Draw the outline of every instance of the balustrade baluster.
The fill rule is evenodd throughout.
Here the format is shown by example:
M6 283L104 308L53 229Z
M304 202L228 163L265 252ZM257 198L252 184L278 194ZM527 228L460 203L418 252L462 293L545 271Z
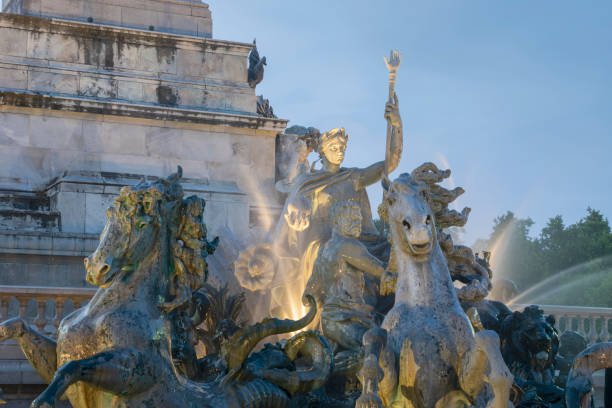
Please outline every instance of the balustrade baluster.
M612 336L610 332L609 325L609 323L612 319L608 317L603 316L603 323L601 339L602 342L606 342L612 340Z
M0 298L0 321L3 321L8 319L8 304L10 300L10 298L3 299L5 298L1 297Z
M34 323L38 328L40 332L43 332L43 330L45 326L47 321L45 317L45 311L46 299L41 297L36 297L35 299L37 303L37 315L35 319L34 318Z
M587 336L587 340L589 344L592 344L596 342L598 337L597 335L596 324L596 320L595 316L591 316L589 319L589 330Z
M563 313L564 314L560 314L560 318L556 326L559 332L559 335L563 334L564 332L568 330L569 322L569 317L567 314ZM561 325L562 321L563 319L563 326Z
M582 335L586 337L585 329L584 328L584 320L582 316L578 315L577 318L577 331Z
M59 326L63 317L63 313L64 305L65 298L61 297L57 297L55 300L55 314L54 319L52 323L56 330Z
M29 322L29 320L27 316L27 304L30 297L21 296L17 296L16 298L19 304L19 312L18 316L22 318L24 321Z

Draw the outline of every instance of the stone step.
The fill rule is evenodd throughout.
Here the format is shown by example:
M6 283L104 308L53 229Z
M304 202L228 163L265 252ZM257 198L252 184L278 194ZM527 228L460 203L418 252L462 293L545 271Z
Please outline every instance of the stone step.
M56 211L26 210L16 209L0 209L0 229L11 230L37 231L52 232L57 232L61 231L61 214Z
M50 211L50 199L46 195L30 193L0 192L0 210L18 210L41 211Z

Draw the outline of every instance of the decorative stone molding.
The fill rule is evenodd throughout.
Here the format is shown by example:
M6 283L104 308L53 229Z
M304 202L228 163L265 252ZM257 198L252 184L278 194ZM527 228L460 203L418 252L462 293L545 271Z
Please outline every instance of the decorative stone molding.
M207 4L192 0L45 0L9 0L4 7L4 12L43 17L51 17L144 29L151 29L157 31L209 38L212 36L212 16Z

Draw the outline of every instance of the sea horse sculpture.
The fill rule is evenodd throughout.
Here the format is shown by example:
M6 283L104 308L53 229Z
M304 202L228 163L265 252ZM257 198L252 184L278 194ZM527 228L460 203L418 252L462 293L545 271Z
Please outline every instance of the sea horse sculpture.
M467 217L468 209L459 214L445 206L459 194L441 188L431 189L428 185L446 178L451 173L440 171L434 164L426 163L409 174L403 174L386 188L381 213L390 226L392 252L389 269L397 273L394 305L384 318L381 329L375 328L365 334L363 339L366 357L361 372L363 391L357 402L357 407L373 407L377 406L431 408L475 406L507 407L512 377L501 356L498 337L495 332L484 330L475 333L471 322L460 306L446 260L440 247L436 220L445 223ZM474 321L480 330L478 320L475 314ZM485 387L487 381L492 387Z
M186 287L195 288L204 276L204 263L195 259L202 255L185 244L181 228L196 197L183 198L183 191L179 181L182 172L179 166L179 171L168 178L149 183L144 181L132 188L126 186L107 213L108 219L96 251L85 260L88 282L100 288L87 305L64 318L60 325L57 341L42 335L19 318L0 323L0 341L15 339L33 366L49 386L33 403L31 407L52 407L65 392L74 408L120 407L124 408L255 407L286 407L291 393L308 391L321 385L331 370L331 352L325 341L315 333L305 331L278 353L291 362L302 352L312 357L313 366L301 371L289 368L269 367L264 360L247 370L245 362L254 346L265 336L299 330L312 321L316 312L313 299L309 298L311 309L307 316L297 321L268 319L257 325L239 330L222 347L219 364L224 365L223 375L211 382L203 383L188 380L179 374L172 360L173 311L178 307L176 299L183 299Z

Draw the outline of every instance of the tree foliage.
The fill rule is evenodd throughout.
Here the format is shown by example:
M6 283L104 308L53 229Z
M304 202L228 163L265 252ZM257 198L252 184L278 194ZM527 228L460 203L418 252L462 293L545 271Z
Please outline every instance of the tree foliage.
M519 219L510 211L494 219L493 230L489 239L489 247L494 253L496 274L513 280L522 292L541 282L545 282L527 301L546 303L612 307L612 234L608 220L598 211L588 207L586 216L574 224L566 226L561 215L550 218L538 236L532 238L529 232L534 223L530 218Z

